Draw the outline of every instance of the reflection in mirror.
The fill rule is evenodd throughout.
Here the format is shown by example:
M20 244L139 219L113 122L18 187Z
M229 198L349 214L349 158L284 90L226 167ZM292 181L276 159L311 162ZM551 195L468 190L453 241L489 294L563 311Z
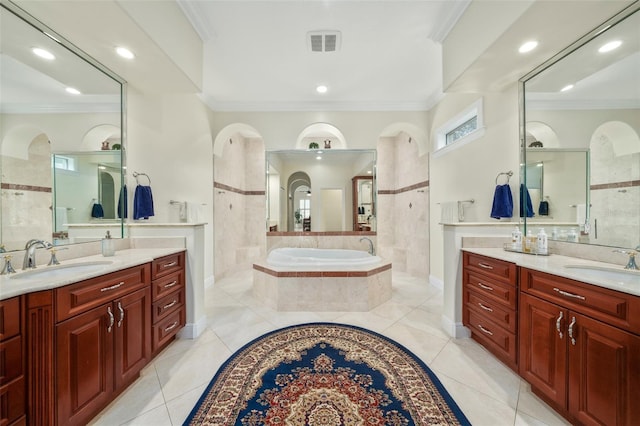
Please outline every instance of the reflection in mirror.
M619 247L634 248L640 243L640 97L640 38L638 32L640 25L640 4L635 3L554 58L531 72L521 80L521 117L527 117L521 128L522 158L526 159L527 171L521 174L527 187L535 186L532 180L537 174L530 169L534 163L544 163L543 182L541 197L549 202L549 215L525 218L525 228L541 220L571 222L580 227L579 242ZM558 177L555 183L551 182L551 169L558 168ZM602 47L616 41L617 48L607 50ZM586 196L581 195L583 178L587 189ZM569 160L569 154L582 156L574 160ZM586 167L577 167L584 161L588 162ZM575 190L568 187L571 182L575 183Z
M375 213L376 188L375 173L376 150L353 150L329 149L327 150L300 150L267 152L266 158L267 217L267 230L272 231L291 232L309 230L315 232L351 231L357 229L375 231L376 218ZM366 176L361 185L357 184L356 178ZM358 226L361 218L364 226Z
M8 250L22 250L27 240L36 238L61 244L72 242L66 235L66 222L88 223L92 216L86 212L91 206L92 198L100 199L96 161L85 164L81 152L110 157L101 165L114 168L109 174L113 176L113 192L120 192L123 150L114 150L105 155L100 153L107 148L122 148L122 103L123 83L121 79L95 62L52 30L39 22L12 3L4 2L0 5L0 90L2 94L0 108L0 154L2 203L1 207L0 242ZM82 184L66 182L74 173L88 180ZM48 60L33 53L36 47L49 52ZM78 169L71 170L73 161ZM61 172L66 163L66 173Z

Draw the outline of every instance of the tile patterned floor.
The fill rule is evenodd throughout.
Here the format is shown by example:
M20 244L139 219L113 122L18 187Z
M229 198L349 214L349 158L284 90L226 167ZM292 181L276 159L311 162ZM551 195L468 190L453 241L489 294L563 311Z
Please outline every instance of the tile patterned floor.
M319 321L336 322L360 326L376 331L402 344L423 360L436 374L474 426L565 425L569 424L530 392L529 386L514 373L471 339L452 339L441 330L442 293L425 280L393 272L393 299L369 312L331 312L321 313L299 312L278 312L263 306L251 296L252 271L244 271L219 281L206 291L207 329L197 340L176 340L144 369L139 379L98 416L93 420L92 425L148 425L158 426L181 425L221 364L238 349L251 340L269 331L293 324Z

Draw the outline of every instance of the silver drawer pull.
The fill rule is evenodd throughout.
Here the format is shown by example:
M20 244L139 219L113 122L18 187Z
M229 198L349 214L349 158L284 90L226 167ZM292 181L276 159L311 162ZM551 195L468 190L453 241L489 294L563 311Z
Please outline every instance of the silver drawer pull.
M163 265L162 267L165 268L171 267L177 265L178 262L174 261Z
M487 264L481 262L477 264L479 265L478 266L482 267L481 268L493 270L494 268L491 266Z
M178 321L175 321L173 324L163 330L166 332L167 332L173 329L178 325Z
M573 329L576 323L576 318L574 317L573 316L570 325L569 323L568 334L571 340L572 345L576 346L576 341L574 335L574 331Z
M117 326L119 328L120 328L124 319L125 315L121 302L118 302L117 305L118 311L119 309L120 317L118 321Z
M178 280L174 281L165 285L164 284L164 288L169 288L175 286L178 282L176 281Z
M489 312L493 312L493 309L490 308L483 305L482 303L478 302L478 305L484 310Z
M564 296L568 297L575 298L582 300L586 300L587 299L583 296L576 294L571 293L561 290L557 288L553 288L553 290Z
M108 306L107 311L107 312L109 316L109 324L107 330L110 334L113 326L115 321L114 316L111 309L111 306Z
M103 292L113 290L118 288L124 285L125 283L124 281L117 284L113 285L109 287L102 288L100 291Z
M556 329L559 335L559 339L563 339L563 334L561 330L561 322L563 318L563 311L560 311L559 317L557 318L556 323Z
M177 300L173 300L172 302L164 306L163 305L163 310L165 310L174 306L175 304L176 306Z
M484 333L489 335L493 336L493 333L490 331L486 329L481 325L476 326Z
M491 288L493 287L487 286L479 282L476 284L482 288L486 290L492 291L495 289Z

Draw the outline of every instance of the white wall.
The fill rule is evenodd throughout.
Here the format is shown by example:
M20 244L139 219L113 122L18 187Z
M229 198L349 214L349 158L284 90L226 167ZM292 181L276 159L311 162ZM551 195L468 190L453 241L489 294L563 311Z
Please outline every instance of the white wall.
M213 168L212 140L207 119L207 107L193 94L152 94L140 92L129 85L127 95L127 133L126 142L127 181L129 193L129 222L132 218L132 195L137 181L132 176L133 171L149 174L153 193L155 216L148 220L156 223L179 222L179 213L178 208L169 204L170 200L193 202L200 206L199 221L209 223L205 227L205 277L211 277L213 273Z
M430 130L431 141L435 140L435 133L440 126L452 118L482 96L485 128L484 136L442 156L431 159L429 180L430 184L430 275L438 280L443 280L443 252L442 225L440 225L440 207L437 203L472 199L476 202L465 210L466 222L481 222L498 221L490 218L496 177L498 173L512 170L514 174L510 181L514 203L514 221L518 220L517 215L519 176L518 93L515 82L509 89L499 93L467 94L449 94L431 111L432 123ZM510 232L510 228L506 228L505 232Z

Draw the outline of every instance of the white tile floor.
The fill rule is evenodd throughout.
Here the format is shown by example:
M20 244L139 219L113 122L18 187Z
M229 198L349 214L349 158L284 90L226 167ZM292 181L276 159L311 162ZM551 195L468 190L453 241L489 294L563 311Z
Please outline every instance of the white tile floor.
M293 324L319 321L336 322L361 326L378 332L402 344L423 360L436 374L472 424L477 426L516 425L567 425L564 420L529 391L529 386L514 373L471 339L451 339L440 327L442 293L424 280L393 272L393 299L370 312L324 313L298 312L278 312L263 306L251 296L252 271L245 271L219 281L206 291L207 329L197 340L176 340L144 369L139 379L93 421L91 425L181 425L220 365L237 350L251 340L269 331Z

